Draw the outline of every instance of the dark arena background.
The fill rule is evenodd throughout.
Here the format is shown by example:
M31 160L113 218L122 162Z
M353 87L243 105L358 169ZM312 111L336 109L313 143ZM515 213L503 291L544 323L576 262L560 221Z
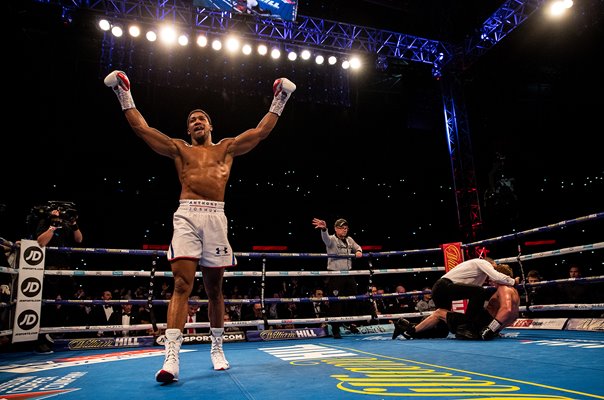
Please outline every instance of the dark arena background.
M12 241L32 234L25 222L32 207L56 199L76 202L87 246L138 248L144 243L167 244L171 236L171 216L180 190L171 161L155 154L134 136L102 79L110 69L122 68L132 76L134 101L151 124L171 136L185 138L185 119L191 108L206 108L214 120L214 141L255 126L268 107L273 79L286 75L299 86L276 130L257 150L235 161L226 200L233 244L243 252L255 245L285 245L296 252L323 249L310 222L315 215L332 222L339 217L348 218L355 238L364 245L379 245L391 250L459 240L472 233L486 237L601 211L603 200L603 164L597 134L600 120L602 77L593 63L602 45L601 1L578 1L563 18L547 19L544 4L535 11L528 5L510 17L523 21L503 28L496 43L478 43L463 59L453 53L440 81L433 76L433 63L412 61L427 54L378 57L386 49L348 50L343 46L317 47L327 54L360 54L364 65L357 72L310 62L271 61L257 56L230 56L191 44L184 48L145 45L144 40L112 39L97 27L98 19L113 11L94 9L79 2L39 1L7 1L11 37L6 49L11 71L6 87L5 121L15 121L3 136L3 175L1 236ZM484 24L502 4L498 1L437 1L419 4L409 1L335 1L324 2L300 1L297 20L332 21L450 45L454 52L463 51ZM445 79L455 79L467 127L459 123L455 154L448 145L444 99ZM456 190L477 190L471 199L456 196ZM466 209L480 206L480 217L472 219ZM279 42L276 34L265 40ZM475 233L469 225L479 222ZM154 1L142 3L153 9Z
M471 399L604 399L604 291L604 162L601 130L604 88L600 62L604 45L604 0L565 0L554 17L554 0L422 0L294 1L116 0L112 1L8 0L5 6L4 87L0 204L0 286L0 399L61 397L107 399L126 394L136 398L230 398L345 399L407 397ZM114 69L128 73L136 106L150 125L171 137L186 139L187 113L200 107L212 118L214 143L255 127L271 106L273 81L284 76L298 85L271 135L248 154L235 158L225 196L229 240L238 257L238 267L227 270L223 289L232 323L225 349L233 368L225 372L211 370L207 348L209 322L198 322L181 352L181 381L177 385L159 386L152 377L163 359L162 338L142 319L137 332L127 334L114 326L75 322L73 310L129 303L158 312L159 329L163 329L173 281L165 253L172 236L172 219L181 191L172 160L153 152L129 127L114 93L102 81ZM521 317L492 342L460 341L453 337L425 340L392 339L395 321L403 317L415 322L427 315L414 306L449 267L444 244L456 244L465 259L485 255L509 264L520 281ZM65 252L68 266L45 265L38 340L14 341L18 286L20 241L34 247L38 222L55 204L67 205L83 233L81 248L45 248L45 255ZM351 260L359 295L343 300L326 292L330 302L359 301L357 316L342 315L344 341L334 341L330 321L295 313L327 283L325 246L312 218L325 219L330 233L337 218L347 219L351 236L364 248L363 258ZM144 34L170 24L190 40L184 45L148 41ZM227 38L232 35L251 48L251 54L227 51ZM194 290L203 312L207 302L199 272ZM268 317L271 301L287 307L289 314ZM125 31L121 37L98 26L102 18ZM125 29L136 22L144 33L134 38ZM527 286L528 271L537 270L540 282ZM409 309L389 308L407 298ZM104 365L123 365L130 375ZM252 303L262 303L261 314L254 314ZM201 47L195 42L199 34L209 41ZM112 301L101 297L104 291L113 292ZM258 54L262 43L270 54ZM576 266L582 275L568 276Z

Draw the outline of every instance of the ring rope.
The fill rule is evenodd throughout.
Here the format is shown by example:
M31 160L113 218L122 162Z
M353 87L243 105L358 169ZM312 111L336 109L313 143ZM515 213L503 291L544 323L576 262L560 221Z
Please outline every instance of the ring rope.
M499 263L509 263L533 259L542 258L599 249L604 248L604 241L580 246L575 246L554 250L530 254L518 257L501 258L496 260ZM127 276L149 276L151 272L142 270L138 271L85 271L45 270L44 275L62 276L118 276L122 277ZM349 271L266 271L266 277L285 276L319 276L342 275L368 275L371 270L353 270ZM377 269L373 270L374 274L405 273L440 271L444 271L444 267L424 267L420 268ZM262 271L226 271L224 277L257 277L262 276ZM171 271L156 271L155 276L172 277L173 275ZM196 272L196 277L201 277L201 272Z
M463 245L461 247L472 247L484 244L494 243L493 242L509 240L519 237L535 233L539 233L561 228L583 222L596 220L604 218L604 212L600 212L568 220L561 221L557 223L531 229L516 233L499 236Z
M89 271L45 270L44 275L61 276L104 276L127 277L133 276L138 277L150 276L150 272L141 270L137 271L130 270L128 271L109 271L105 270L101 271ZM266 272L266 277L307 276L322 276L345 275L368 275L370 270L354 270L352 271L270 271ZM435 272L444 271L444 267L423 267L419 268L382 269L374 270L374 274L408 273L421 272ZM224 277L262 277L262 271L225 271ZM154 276L167 277L173 277L172 271L156 271ZM196 271L196 277L201 277L202 272Z
M431 290L413 291L401 293L368 294L345 296L312 297L290 298L284 298L246 299L224 299L225 304L251 304L264 302L267 303L287 303L294 302L298 303L328 301L338 301L367 300L379 298L408 297L418 296L431 293ZM120 305L124 304L143 305L147 305L147 300L140 299L118 300L82 299L75 300L64 299L60 300L50 299L42 299L43 304L58 305L80 305L84 304L97 305ZM544 281L531 284L527 282L526 287L535 287L556 285L570 283L584 284L585 283L596 283L604 281L604 275L600 276L579 278L572 278ZM210 302L206 299L189 300L188 304L204 305ZM158 305L168 305L170 300L153 300L153 304ZM493 288L487 285L486 289Z
M443 271L443 266L433 268L414 268L343 271L295 271L265 272L245 271L227 272L224 276L260 276L264 278L270 276L311 276L334 275L364 275L376 273L396 273L434 271ZM372 314L362 316L334 317L315 319L275 320L240 321L228 322L225 326L237 326L267 324L297 324L337 321L372 320ZM509 239L583 222L603 218L604 213L595 213L587 216L565 221L526 231L485 240L461 246L471 246ZM522 256L519 249L519 256L496 260L500 262L519 262L526 260L599 249L604 248L604 241L587 245L567 247L567 248ZM165 251L147 250L73 248L63 247L47 247L48 250L102 254L121 254L152 255L165 254ZM122 277L132 273L132 276L155 276L156 272L136 271L71 271L53 270L44 272L48 275L99 276L111 276ZM66 331L91 330L95 331L102 330L148 329L154 326L150 324L141 324L129 328L120 326L94 327L89 326L41 328L41 333L48 333ZM570 304L534 305L530 307L530 311L549 310L604 310L604 304L598 304ZM310 258L335 257L320 253L235 253L239 256L248 257L279 258L289 257ZM541 282L534 284L527 284L523 287L539 286L565 282L579 283L584 282L598 282L604 280L604 276L597 277L575 278ZM439 248L373 253L366 253L364 257L414 254L441 251ZM428 313L377 315L378 319L387 319L427 315ZM265 302L317 301L312 298L302 299L295 298L267 299L262 298ZM371 298L367 295L326 298L337 301L344 300L354 300ZM0 272L18 275L19 269L0 267ZM393 294L375 295L381 297L412 295L413 291L402 294ZM12 330L0 331L0 335L12 334ZM159 272L160 276L172 276L171 272L163 273ZM74 301L59 301L66 304L74 304ZM209 326L209 322L200 324L199 327ZM158 324L157 328L165 328L166 324ZM525 305L521 310L529 310ZM119 303L135 301L117 301ZM198 327L195 323L189 327ZM159 301L152 299L152 304ZM87 302L80 300L78 304ZM108 303L100 300L101 304Z
M157 254L166 256L167 251L163 250L125 249L97 248L60 247L49 246L45 248L50 251L73 253L106 254L120 254L148 256ZM234 256L245 258L316 258L355 258L355 255L341 255L321 253L272 253L250 252L234 252ZM368 257L369 255L380 256L384 256L418 254L433 252L442 252L441 247L433 248L397 251L377 252L363 254L363 257Z
M604 242L599 242L580 246L575 246L554 250L530 254L519 257L520 258L513 257L497 259L496 261L499 263L508 263L515 262L521 259L521 261L535 259L548 257L580 252L591 250L601 249L604 248Z
M153 328L152 324L138 324L129 326L117 325L85 326L53 327L46 327L40 328L40 334L55 333L64 333L88 331L112 331L135 330L148 330ZM362 315L360 316L330 317L320 318L294 319L273 319L267 320L269 325L292 325L313 324L337 322L372 321L373 315ZM604 310L604 303L596 304L567 304L545 305L537 305L529 307L531 311L545 311L556 310L560 311L573 310ZM429 311L427 312L404 313L398 314L378 314L376 319L383 320L396 320L400 318L410 318L427 316L433 313ZM225 327L257 326L264 324L265 320L250 320L248 321L237 321L225 322ZM198 322L196 323L185 323L185 329L192 328L210 328L210 322ZM12 335L12 330L0 331L0 336L8 335ZM158 323L157 327L164 330L167 326L167 323ZM521 306L519 311L527 311L527 307Z

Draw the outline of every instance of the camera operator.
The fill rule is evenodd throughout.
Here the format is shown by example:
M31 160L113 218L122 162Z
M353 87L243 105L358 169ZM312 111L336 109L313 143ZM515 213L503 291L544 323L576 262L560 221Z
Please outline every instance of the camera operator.
M40 246L63 247L70 247L83 241L83 236L77 223L78 216L73 203L69 202L55 202L49 201L48 205L36 207L34 212L42 216L37 226L35 233L36 240ZM74 279L68 280L59 278L45 277L45 281L43 293L44 298L67 298L74 292L75 284ZM71 269L70 253L58 252L46 252L46 269ZM34 348L34 352L43 354L52 352L51 345L54 338L49 334L39 336ZM60 322L55 320L56 310L47 307L42 310L41 325L45 327L56 326ZM69 321L62 321L62 323L69 323Z
M38 223L35 235L37 241L40 246L61 247L71 247L83 241L83 236L77 222L78 218L77 212L75 206L72 202L65 202L49 201L47 206L37 207L37 211L41 218ZM74 280L68 281L58 277L46 277L45 280L49 285L45 285L45 294L54 298L58 295L67 296L75 292L76 288ZM45 269L73 269L73 264L71 260L72 253L68 252L46 251Z
M41 246L65 247L72 243L81 243L83 240L83 235L77 223L77 215L72 212L69 213L59 207L51 207L48 218L41 220L36 231L37 242Z

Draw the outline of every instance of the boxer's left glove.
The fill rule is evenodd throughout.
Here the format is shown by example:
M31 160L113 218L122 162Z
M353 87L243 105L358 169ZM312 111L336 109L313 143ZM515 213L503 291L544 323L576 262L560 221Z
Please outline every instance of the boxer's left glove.
M495 319L493 319L489 325L481 329L480 333L480 337L484 340L490 340L498 336L499 332L502 328L501 323Z
M117 96L122 108L124 111L128 109L136 108L131 94L130 87L130 82L127 76L123 71L115 70L105 77L104 81L105 85L113 89Z
M286 103L291 95L296 89L296 85L292 82L286 78L280 78L274 81L273 88L274 98L270 107L269 111L276 114L280 117Z

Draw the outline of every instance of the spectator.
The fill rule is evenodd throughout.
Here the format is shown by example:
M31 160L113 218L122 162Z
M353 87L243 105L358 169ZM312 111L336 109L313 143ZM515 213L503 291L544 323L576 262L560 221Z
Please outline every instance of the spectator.
M141 323L139 317L133 311L133 304L121 304L120 310L113 312L109 318L109 325L121 325L125 327L128 327L132 325L137 325ZM131 330L127 329L122 330L113 332L115 337L121 337L138 336L144 333L140 331ZM125 300L129 300L126 297Z
M395 314L404 313L408 313L412 311L413 307L411 306L412 302L411 298L409 296L397 296L390 301L388 313ZM395 291L396 294L399 295L406 293L405 287L401 284L396 286Z
M318 301L304 302L299 304L301 318L324 318L328 316L329 310L329 302L325 300L316 300ZM320 299L324 297L324 291L320 288L316 288L312 294L312 298ZM319 327L324 328L327 334L327 324L324 322L316 324L308 324L307 327Z
M111 316L114 311L114 307L110 304L102 304L98 305L95 305L92 310L92 316L93 324L101 326L110 325L109 321ZM112 290L105 290L102 295L100 300L105 301L110 301L113 299ZM113 333L99 331L96 336L104 336L113 335Z
M432 298L431 288L429 287L425 287L421 290L424 292L429 292L423 294L422 299L418 301L415 308L420 312L432 311L436 310L436 306L433 299Z
M586 286L584 282L577 282L574 280L581 280L583 277L581 269L578 264L570 264L568 270L568 276L570 280L569 282L561 284L560 288L562 301L563 303L574 304L590 304L594 303L593 299L594 293L591 287ZM582 310L578 311L573 311L573 317L597 317L599 313L589 310ZM595 288L598 285L594 285Z
M231 318L229 313L225 311L223 319L225 324L225 332L236 332L240 329L234 326L227 326L228 323L232 322Z
M201 308L199 304L193 304L189 303L186 323L195 323L204 321L202 312L200 312L200 308ZM205 331L209 333L209 330L205 330L202 328L185 328L185 334L192 334L201 333ZM202 299L198 296L191 296L189 300L194 302L199 301Z

